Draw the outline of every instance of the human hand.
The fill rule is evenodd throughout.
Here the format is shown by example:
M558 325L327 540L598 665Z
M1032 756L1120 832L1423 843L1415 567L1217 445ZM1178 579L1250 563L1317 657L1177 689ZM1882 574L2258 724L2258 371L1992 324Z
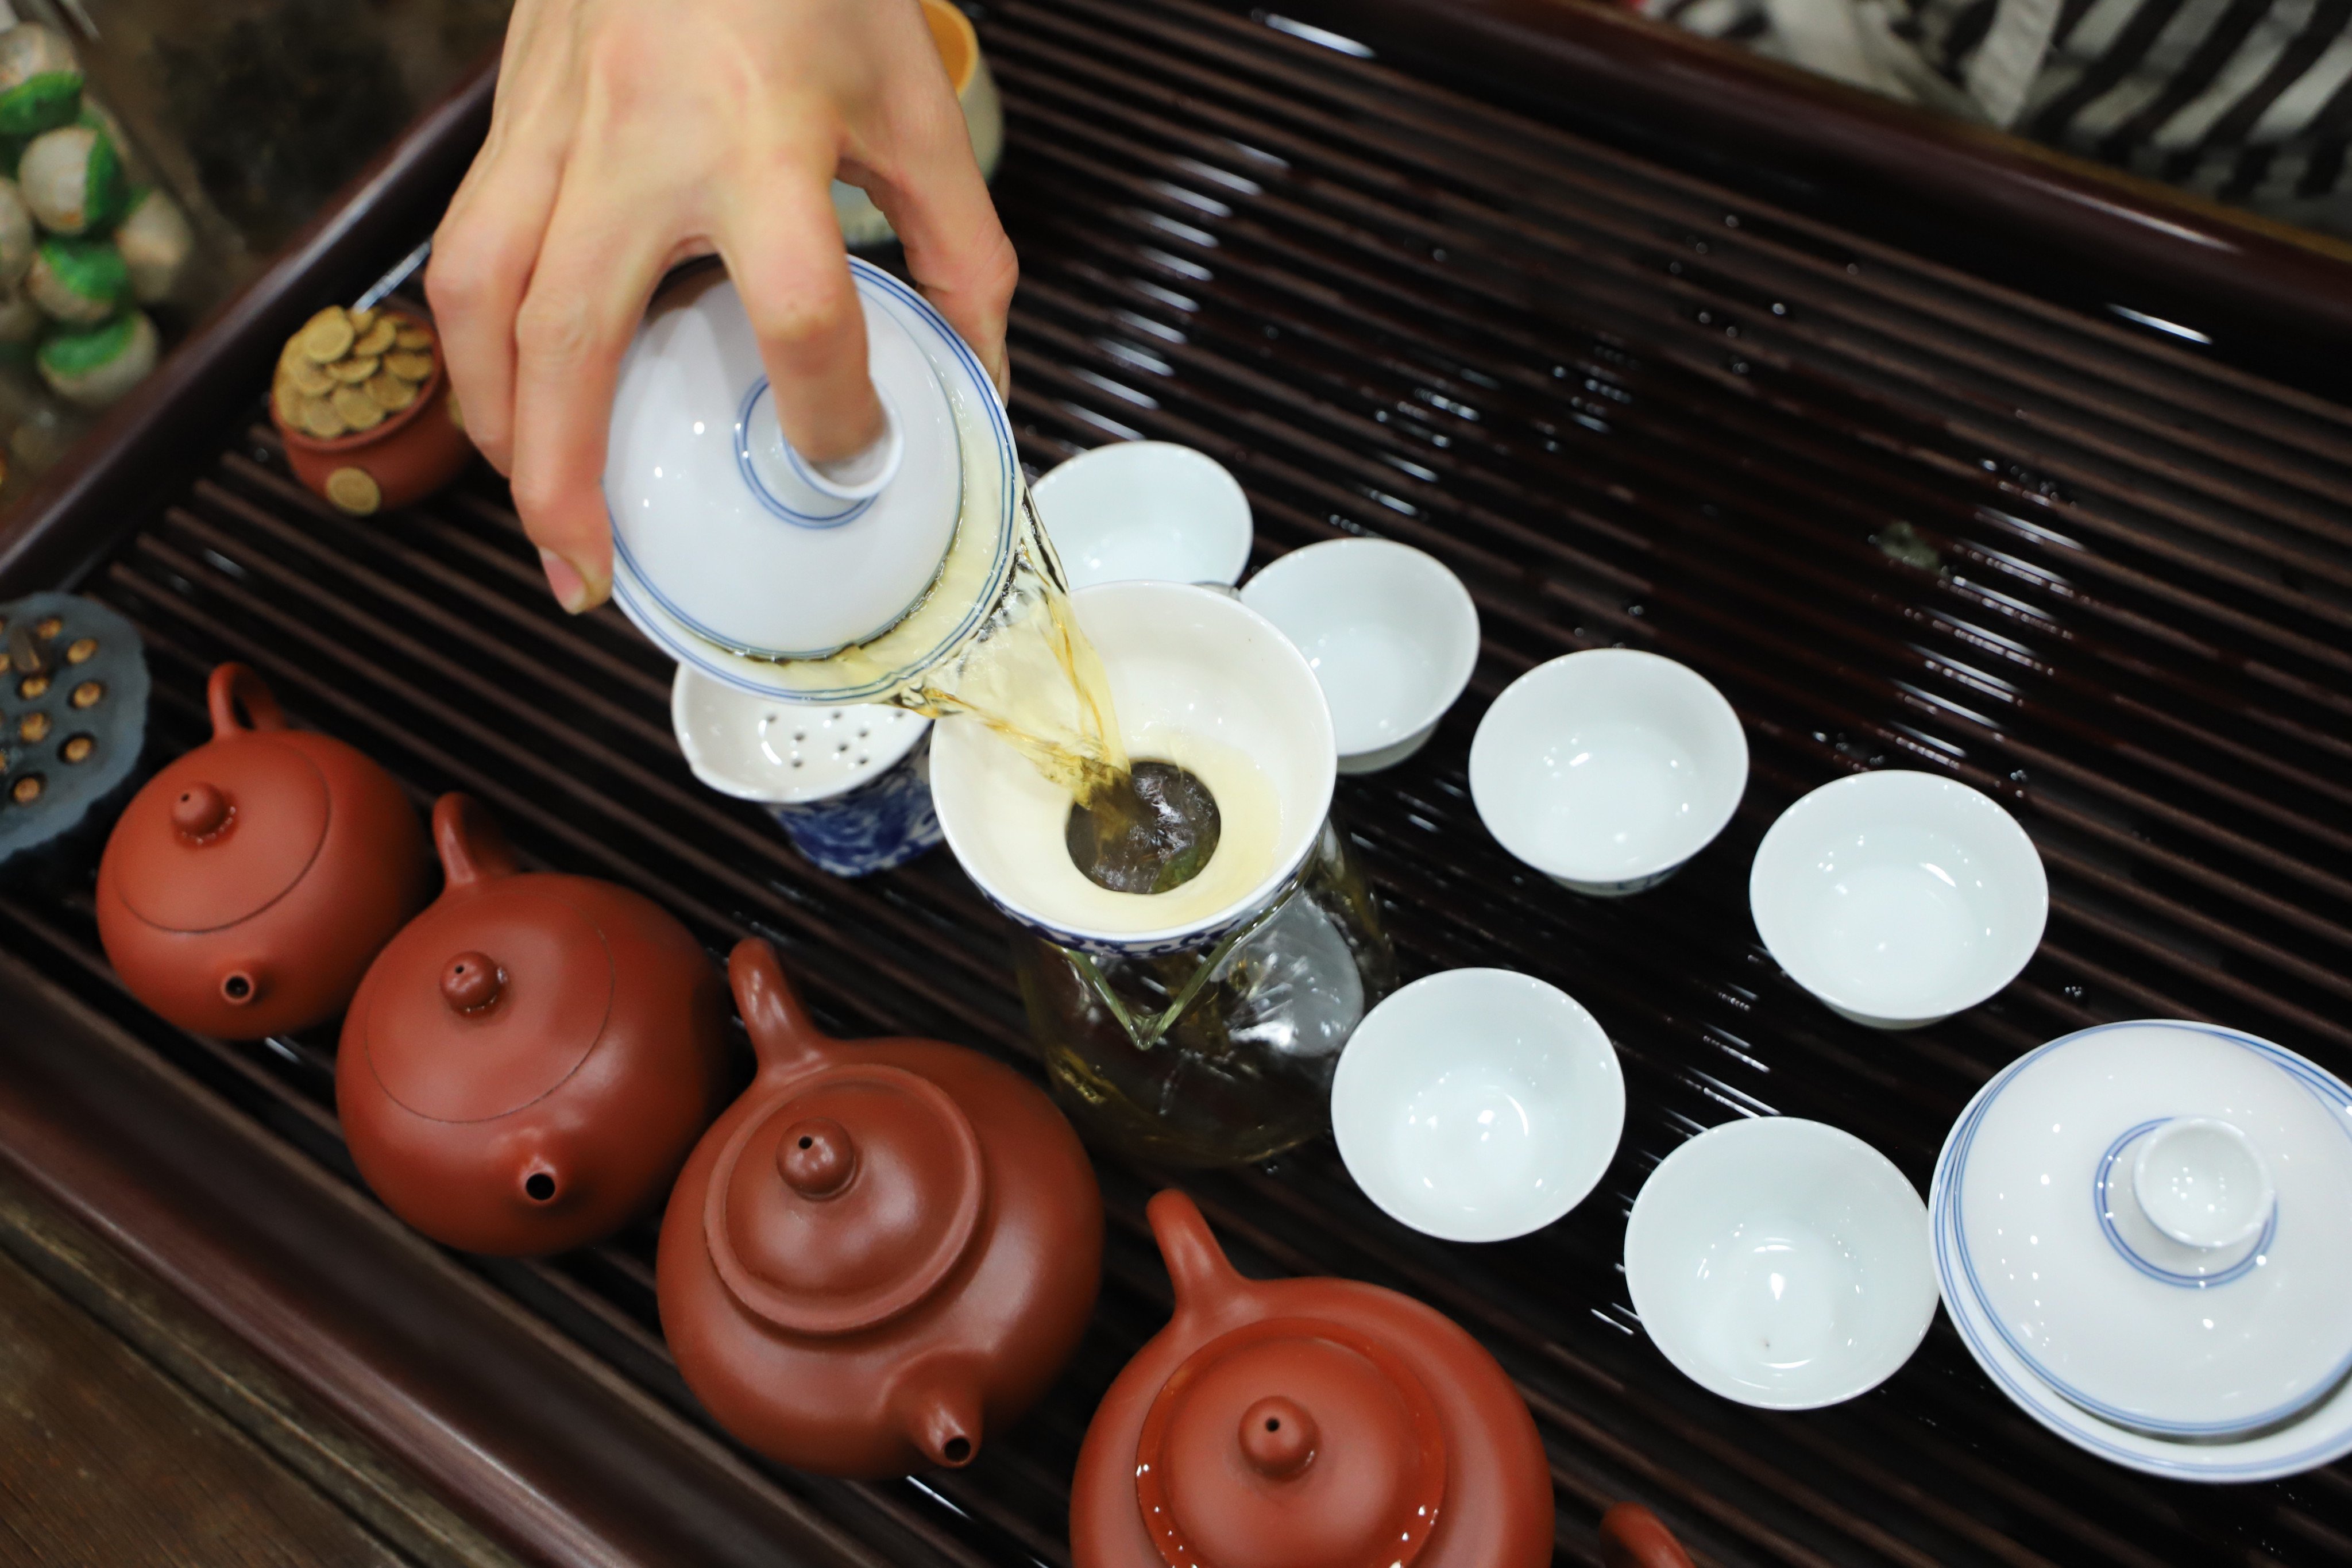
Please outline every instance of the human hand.
M511 487L559 602L576 614L609 595L612 545L601 484L618 364L662 276L683 260L715 253L724 260L752 322L786 437L812 461L856 455L882 433L882 415L867 375L864 323L829 196L835 176L864 187L900 236L914 279L1005 388L1004 324L1017 265L977 167L959 106L917 0L518 0L510 18L490 132L437 232L425 284L469 435Z

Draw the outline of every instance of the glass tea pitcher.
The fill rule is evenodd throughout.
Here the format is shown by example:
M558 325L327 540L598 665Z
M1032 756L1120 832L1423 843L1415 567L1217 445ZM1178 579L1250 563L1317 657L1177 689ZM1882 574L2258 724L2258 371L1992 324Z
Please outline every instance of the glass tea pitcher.
M1129 754L1180 764L1216 795L1223 836L1202 872L1169 893L1112 893L1076 868L1064 839L1070 802L982 730L943 725L933 753L934 800L948 843L983 892L1015 922L1014 956L1033 1027L1066 1108L1096 1140L1162 1163L1215 1164L1257 1161L1323 1131L1337 1055L1364 1012L1394 984L1394 959L1360 868L1328 819L1336 758L1328 710L1311 668L1277 629L1235 600L1193 585L1138 582L1089 586L1071 596L1076 620L1099 656Z

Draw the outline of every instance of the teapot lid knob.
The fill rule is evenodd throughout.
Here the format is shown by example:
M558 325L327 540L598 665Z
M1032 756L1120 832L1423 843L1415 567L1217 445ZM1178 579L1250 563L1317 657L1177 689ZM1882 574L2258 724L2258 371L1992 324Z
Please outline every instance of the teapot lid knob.
M930 1079L893 1065L853 1060L787 1081L775 1102L744 1116L722 1145L710 1177L704 1209L704 1240L714 1268L741 1308L776 1328L810 1336L839 1335L875 1328L906 1312L943 1287L976 1238L986 1176L977 1133L955 1100Z
M856 1171L856 1150L846 1130L831 1118L818 1117L801 1121L787 1129L778 1142L777 1166L787 1184L804 1198L814 1200L834 1196L848 1184Z
M1255 1470L1270 1479L1287 1479L1302 1471L1314 1458L1319 1434L1311 1415L1295 1401L1281 1395L1271 1395L1255 1402L1243 1415L1238 1436L1244 1457Z
M1286 1568L1310 1562L1332 1568L1410 1568L1431 1537L1445 1499L1447 1439L1437 1404L1399 1347L1355 1324L1308 1317L1274 1317L1249 1321L1202 1345L1170 1376L1149 1408L1138 1436L1134 1484L1142 1517L1168 1568Z
M185 786L173 800L170 808L170 819L175 830L187 838L201 840L210 837L226 825L231 814L231 805L226 795L211 783L198 782Z
M481 952L469 951L456 955L444 969L440 984L442 995L452 1010L463 1013L476 1013L496 1002L504 984L504 975L495 960Z

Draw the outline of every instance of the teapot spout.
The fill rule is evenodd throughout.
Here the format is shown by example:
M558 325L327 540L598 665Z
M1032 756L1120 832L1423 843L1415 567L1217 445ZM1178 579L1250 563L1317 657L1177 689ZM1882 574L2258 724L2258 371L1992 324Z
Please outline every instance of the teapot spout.
M1172 1188L1157 1194L1147 1205L1147 1217L1175 1289L1178 1310L1208 1309L1238 1289L1244 1282L1225 1256L1195 1203L1183 1192Z
M982 1429L982 1405L974 1382L960 1370L932 1366L915 1370L900 1387L896 1400L902 1429L934 1468L960 1468L969 1464L979 1451Z
M794 1074L821 1067L832 1058L835 1042L818 1029L785 975L774 947L763 939L753 937L741 940L730 956L729 973L737 1004L762 1073L776 1070Z

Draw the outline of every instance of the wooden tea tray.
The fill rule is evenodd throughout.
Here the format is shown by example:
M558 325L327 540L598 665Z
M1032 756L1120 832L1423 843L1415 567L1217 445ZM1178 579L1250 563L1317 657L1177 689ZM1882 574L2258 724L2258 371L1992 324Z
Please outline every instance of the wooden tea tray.
M2095 1020L2216 1017L2352 1071L2352 414L2334 400L2352 270L2336 250L1601 14L1528 0L1337 0L1270 21L1188 0L1006 0L982 18L1010 131L997 195L1025 268L1013 321L1015 421L1032 465L1128 434L1187 441L1231 466L1256 508L1259 559L1344 532L1381 532L1440 554L1476 595L1487 639L1471 693L1412 763L1340 785L1336 811L1370 865L1408 971L1498 963L1553 980L1591 1006L1621 1048L1631 1100L1622 1152L1593 1197L1557 1227L1492 1248L1444 1247L1388 1223L1353 1190L1327 1140L1264 1170L1183 1177L1246 1269L1363 1277L1420 1293L1485 1339L1527 1394L1551 1453L1563 1563L1588 1562L1602 1507L1635 1498L1664 1514L1704 1563L2053 1564L2341 1561L2352 1549L2352 1472L2213 1489L2152 1482L2059 1444L1994 1392L1942 1320L1904 1373L1852 1405L1797 1416L1733 1407L1680 1379L1642 1335L1617 1266L1626 1208L1647 1170L1696 1128L1771 1110L1827 1120L1871 1140L1919 1184L1967 1097L2025 1047ZM524 1556L559 1563L1062 1564L1066 1479L1094 1401L1168 1310L1168 1287L1139 1216L1165 1175L1104 1156L1109 1265L1094 1331L1052 1396L965 1471L860 1485L769 1468L728 1443L686 1394L657 1335L648 1225L590 1251L525 1265L452 1258L405 1233L356 1185L331 1115L332 1031L236 1047L175 1033L121 994L96 949L87 857L14 880L0 912L0 1154ZM612 611L564 618L488 471L410 513L351 521L292 485L258 403L278 342L322 302L352 297L425 237L485 124L487 77L423 121L315 231L123 406L0 538L0 591L74 582L133 616L150 639L160 756L194 741L208 665L252 662L299 719L362 745L424 800L452 787L481 795L535 861L642 888L721 951L747 931L773 935L831 1029L940 1035L1034 1069L998 924L944 853L858 884L814 874L756 811L697 787L669 738L667 667ZM1795 990L1762 952L1746 910L1746 867L1763 827L1795 795L1847 770L1895 763L1948 773L2003 798L2041 844L2053 891L2047 942L2021 980L1983 1008L1909 1036L1851 1027ZM1756 763L1745 808L1721 840L1663 889L1622 902L1584 901L1517 866L1477 825L1463 773L1475 720L1509 679L1559 652L1622 642L1692 663L1742 712ZM2107 306L2213 338L2200 346Z

